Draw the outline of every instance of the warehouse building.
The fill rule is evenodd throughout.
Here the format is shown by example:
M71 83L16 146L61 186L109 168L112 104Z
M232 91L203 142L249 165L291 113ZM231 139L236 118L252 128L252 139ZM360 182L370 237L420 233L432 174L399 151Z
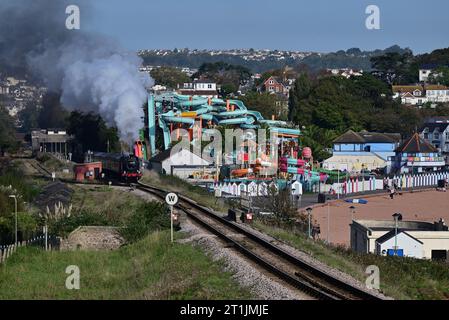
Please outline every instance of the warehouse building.
M442 219L433 223L429 222L415 221L397 221L397 230L395 220L353 220L350 226L350 240L352 250L361 253L372 253L382 255L393 255L404 256L422 259L444 260L448 260L449 254L449 232L448 227Z

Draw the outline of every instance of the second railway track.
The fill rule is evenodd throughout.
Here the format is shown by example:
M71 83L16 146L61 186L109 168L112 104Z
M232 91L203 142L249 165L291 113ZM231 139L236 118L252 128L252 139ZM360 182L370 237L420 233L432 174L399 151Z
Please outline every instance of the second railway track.
M297 288L315 298L329 300L382 300L379 296L361 289L341 280L294 256L277 246L233 222L229 221L215 213L210 209L202 206L187 197L180 195L177 207L186 213L188 217L192 219L205 228L232 246L247 257L282 280ZM161 189L146 185L139 182L136 186L139 190L153 194L162 199L165 198L166 191Z

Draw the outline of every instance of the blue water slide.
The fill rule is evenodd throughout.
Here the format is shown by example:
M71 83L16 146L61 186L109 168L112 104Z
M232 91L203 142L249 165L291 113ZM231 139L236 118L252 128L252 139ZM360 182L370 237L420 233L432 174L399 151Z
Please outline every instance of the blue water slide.
M282 126L288 124L284 121L278 120L259 120L260 123L269 125L270 126Z
M239 126L243 129L259 129L260 127L259 125L249 124L242 124Z
M300 130L298 129L280 128L281 127L271 127L270 130L274 132L277 132L282 134L299 135L300 135Z
M169 148L171 141L170 131L165 121L161 119L163 118L161 117L159 117L158 124L159 122L159 127L161 128L163 132L164 142L164 150L166 150Z
M230 100L230 104L236 105L240 110L243 110L247 111L247 109L243 102L239 100Z
M247 111L245 110L237 110L233 111L230 111L220 112L216 115L219 117L233 117L245 115L247 114Z
M183 101L178 104L182 107L193 107L198 106L207 105L208 101L208 99L195 99L191 101Z
M148 98L148 122L149 136L149 140L151 156L155 155L156 149L156 123L155 106L155 102L154 97L155 96L151 95Z
M259 121L264 120L264 119L260 112L256 111L252 111L248 110L247 114L249 115L247 116L251 116L255 118L255 120L259 122Z
M220 125L235 124L245 124L247 120L246 116L245 118L233 118L221 120L218 121L219 126Z
M163 118L166 122L175 123L181 123L193 125L195 121L195 119L193 118L188 118L173 116L163 116Z

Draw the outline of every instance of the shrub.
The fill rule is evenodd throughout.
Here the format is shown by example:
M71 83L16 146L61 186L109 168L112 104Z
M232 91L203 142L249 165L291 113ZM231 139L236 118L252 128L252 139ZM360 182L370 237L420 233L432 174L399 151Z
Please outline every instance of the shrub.
M49 220L49 233L54 234L60 236L67 236L71 232L80 226L105 226L109 225L108 219L103 215L97 213L93 213L89 211L81 211L80 213L73 215L62 217L61 219L57 219Z
M143 238L154 231L168 229L170 226L169 214L167 214L167 207L161 203L152 201L142 204L138 207L133 215L130 215L126 223L125 227L121 229L121 235L129 242L134 242Z

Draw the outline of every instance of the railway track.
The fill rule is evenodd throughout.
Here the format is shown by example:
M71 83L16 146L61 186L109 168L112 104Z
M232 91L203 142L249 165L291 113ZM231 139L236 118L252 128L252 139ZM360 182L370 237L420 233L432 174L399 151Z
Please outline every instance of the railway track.
M218 215L210 209L199 204L193 200L179 194L178 209L182 210L190 218L220 238L235 249L275 276L315 298L323 300L382 300L378 296L347 283L317 268L311 264L287 252L281 248L233 222L227 220L223 217ZM132 185L137 189L152 194L164 201L167 191L144 184L140 182ZM30 165L47 177L52 176L49 171L36 161ZM129 186L129 184L113 183L119 186ZM72 181L58 180L69 183L75 183Z
M177 207L184 212L193 220L220 238L250 259L279 278L315 298L326 300L380 300L382 299L378 296L347 283L328 274L305 261L297 257L292 255L281 248L233 222L229 221L215 213L210 209L202 206L193 200L179 194L179 201ZM137 183L136 188L142 191L150 193L164 200L167 191L141 183Z

